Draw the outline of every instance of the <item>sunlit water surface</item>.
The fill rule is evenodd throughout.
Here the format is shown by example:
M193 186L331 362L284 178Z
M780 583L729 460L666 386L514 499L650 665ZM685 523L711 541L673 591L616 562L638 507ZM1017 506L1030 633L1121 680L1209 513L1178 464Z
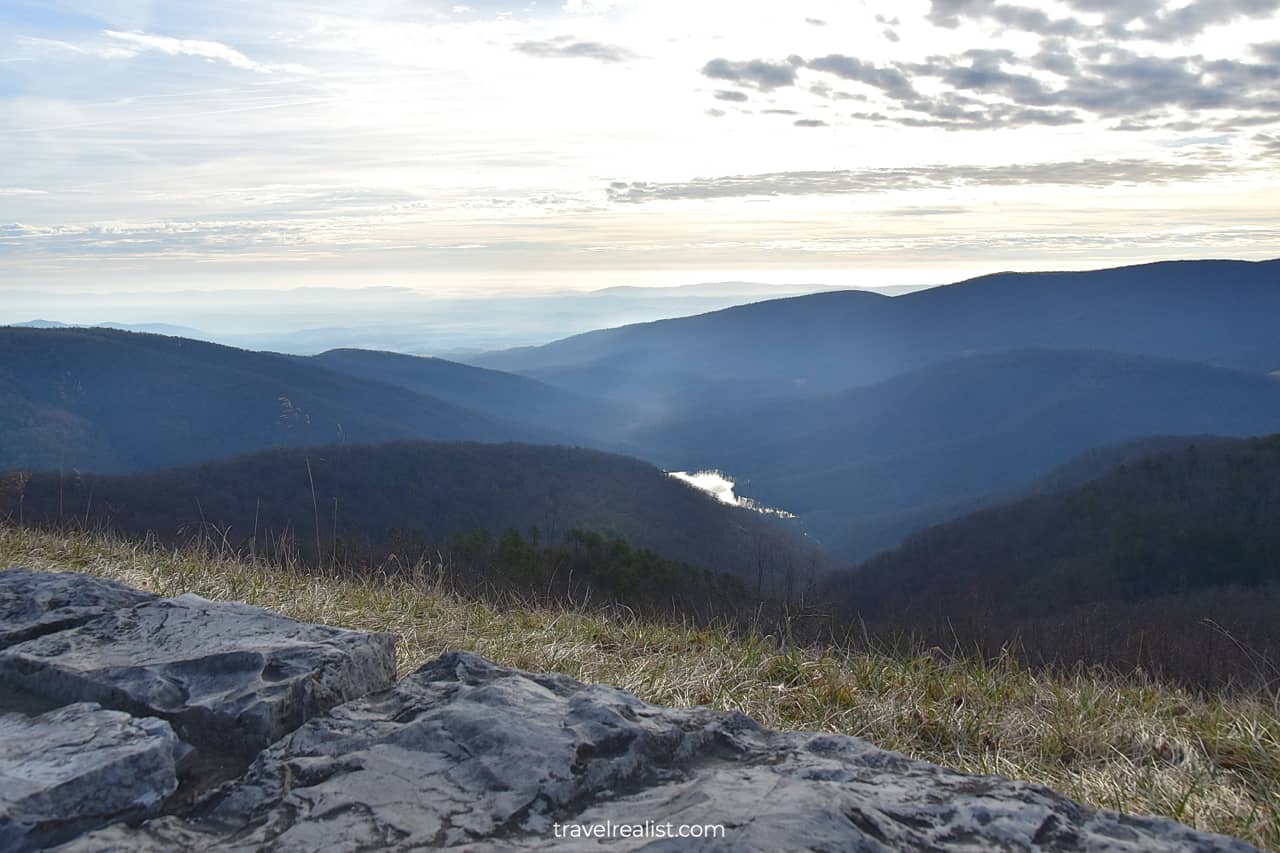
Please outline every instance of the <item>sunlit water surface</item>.
M793 514L783 510L759 506L755 501L749 498L737 496L735 492L735 482L723 472L714 470L703 470L691 473L682 471L669 472L669 476L683 481L715 497L725 504L751 509L758 512L790 518L794 518Z

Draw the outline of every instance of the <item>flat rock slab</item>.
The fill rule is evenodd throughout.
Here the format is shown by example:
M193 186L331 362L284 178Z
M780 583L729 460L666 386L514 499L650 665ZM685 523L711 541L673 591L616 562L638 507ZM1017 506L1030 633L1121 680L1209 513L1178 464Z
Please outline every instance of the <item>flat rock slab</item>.
M222 754L252 756L311 717L341 703L390 687L395 677L394 636L387 634L367 634L294 621L262 609L241 604L212 602L191 594L155 600L112 611L79 626L20 643L0 652L0 692L9 686L57 703L90 701L139 716L155 716L170 722L184 742Z
M74 627L113 611L157 599L154 595L137 590L116 582L76 573L31 571L18 568L0 570L0 649L46 634Z
M419 850L424 848L634 850L930 850L1252 851L1242 842L1194 831L1170 820L1127 816L1086 808L1044 787L993 777L969 776L888 752L851 737L767 731L741 715L654 707L618 690L502 668L469 654L452 653L428 664L387 692L350 703L312 720L259 756L243 777L209 794L187 818L162 817L135 828L113 826L69 844L66 851L306 851Z
M36 717L0 713L0 852L31 850L68 840L79 834L119 820L136 820L158 814L163 801L176 790L175 755L180 745L169 724L154 718L138 718L87 703L71 705Z

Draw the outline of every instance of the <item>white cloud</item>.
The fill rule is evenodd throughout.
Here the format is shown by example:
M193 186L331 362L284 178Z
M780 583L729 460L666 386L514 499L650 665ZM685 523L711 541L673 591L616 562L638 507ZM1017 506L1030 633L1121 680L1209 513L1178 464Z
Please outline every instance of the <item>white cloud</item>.
M281 72L308 74L313 70L300 64L267 64L256 62L237 50L219 42L176 38L146 33L105 30L104 34L121 45L122 55L135 55L149 51L155 51L172 56L188 56L223 62L235 68L266 74Z

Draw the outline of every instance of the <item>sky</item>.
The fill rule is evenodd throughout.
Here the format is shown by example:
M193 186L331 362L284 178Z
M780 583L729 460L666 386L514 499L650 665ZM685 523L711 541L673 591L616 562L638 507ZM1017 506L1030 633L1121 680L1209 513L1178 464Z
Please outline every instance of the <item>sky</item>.
M478 0L468 3L386 0L355 4L308 0L166 2L5 0L0 10L0 289L48 293L394 286L451 295L739 280L860 286L939 283L1002 269L1077 269L1169 258L1280 256L1280 0L1008 0L812 0Z

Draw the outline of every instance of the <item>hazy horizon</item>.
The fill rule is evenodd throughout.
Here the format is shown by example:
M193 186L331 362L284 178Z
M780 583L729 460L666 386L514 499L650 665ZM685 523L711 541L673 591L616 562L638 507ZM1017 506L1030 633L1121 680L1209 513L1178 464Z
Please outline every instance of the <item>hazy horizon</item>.
M792 297L832 289L821 285L768 285L745 282L719 282L667 287L615 287L586 291L509 292L451 297L413 289L392 287L342 288L213 289L181 291L77 292L0 290L0 325L58 324L76 326L119 325L130 329L197 338L245 348L305 354L350 347L452 357L467 353L539 344L591 330L703 313L763 299ZM922 288L904 286L880 291L888 295Z

